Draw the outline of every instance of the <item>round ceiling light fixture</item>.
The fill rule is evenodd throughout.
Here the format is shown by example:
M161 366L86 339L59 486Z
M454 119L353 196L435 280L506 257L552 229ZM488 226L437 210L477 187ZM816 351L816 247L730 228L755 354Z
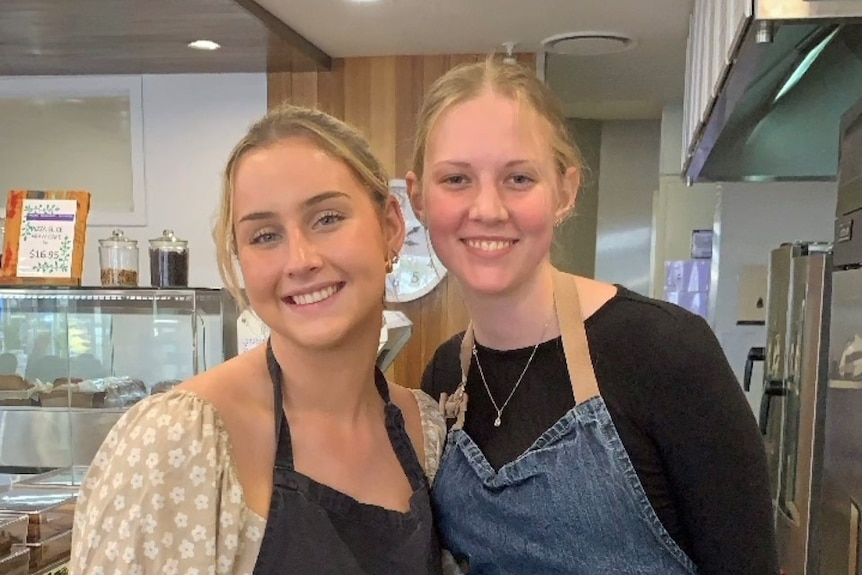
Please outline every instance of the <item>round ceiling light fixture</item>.
M219 49L221 46L216 42L209 40L202 39L190 42L187 46L193 49L205 51L211 51Z
M615 32L570 32L552 36L542 41L542 45L546 51L561 55L578 56L595 56L619 53L629 50L635 47L637 43L634 38L624 34Z

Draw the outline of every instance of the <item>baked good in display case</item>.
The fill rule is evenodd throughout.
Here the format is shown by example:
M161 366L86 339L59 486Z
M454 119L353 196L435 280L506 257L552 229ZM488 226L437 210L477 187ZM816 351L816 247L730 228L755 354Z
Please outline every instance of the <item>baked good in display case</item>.
M12 550L13 545L25 543L28 533L28 515L4 515L0 514L0 557L6 557Z
M16 546L14 550L4 556L0 557L0 575L28 575L30 572L30 550L25 546Z
M26 515L28 519L27 543L38 543L56 536L72 529L74 512L77 495L77 488L72 489L60 487L47 488L16 484L4 492L0 493L0 513Z
M181 383L182 383L182 380L175 379L171 379L158 382L159 383L154 384L150 392L151 395L155 395L160 393L164 393L170 390Z
M72 531L71 529L36 543L29 543L13 546L13 550L16 551L27 549L29 554L29 572L36 572L68 559L71 551L72 537Z
M44 407L112 408L130 407L150 394L142 380L124 376L81 380L71 383L63 383L39 394L40 404Z

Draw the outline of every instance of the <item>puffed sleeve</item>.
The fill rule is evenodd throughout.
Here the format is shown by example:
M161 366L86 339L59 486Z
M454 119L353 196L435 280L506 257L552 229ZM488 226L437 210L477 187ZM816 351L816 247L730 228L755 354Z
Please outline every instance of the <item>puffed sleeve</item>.
M424 392L420 390L412 390L418 404L423 433L423 443L425 455L423 465L429 484L433 483L445 443L446 433L446 427L445 420L437 402Z
M249 550L243 547L259 545L262 533L245 533L247 509L231 458L228 436L214 407L194 393L182 389L148 398L130 409L111 430L94 458L81 490L76 510L70 566L72 575L153 575L196 573L200 575L244 572L236 565Z

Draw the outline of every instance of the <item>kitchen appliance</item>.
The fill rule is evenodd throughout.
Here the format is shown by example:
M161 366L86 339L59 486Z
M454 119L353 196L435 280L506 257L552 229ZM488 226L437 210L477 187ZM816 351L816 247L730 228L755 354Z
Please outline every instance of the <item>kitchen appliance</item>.
M828 356L828 386L827 390L822 521L822 545L820 551L820 575L842 575L862 573L860 550L860 507L862 503L862 100L841 116L838 176L838 199L836 212L830 341Z
M842 114L862 96L862 1L852 0L694 0L694 17L691 24L684 124L684 173L689 181L727 182L731 181L834 180L836 174L838 130Z
M759 421L768 459L780 567L789 575L816 574L822 476L823 414L825 401L826 353L830 290L831 244L812 242L785 243L770 253L766 319L767 335L765 348L753 348L749 351L743 387L750 389L752 366L755 361L764 361L764 379Z

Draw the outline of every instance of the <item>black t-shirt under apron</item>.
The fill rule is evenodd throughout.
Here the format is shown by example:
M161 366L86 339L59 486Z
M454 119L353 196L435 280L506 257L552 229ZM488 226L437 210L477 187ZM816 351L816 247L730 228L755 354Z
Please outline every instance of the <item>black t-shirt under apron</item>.
M771 534L772 515L764 451L751 409L711 329L703 319L669 303L648 299L620 286L617 294L584 323L600 391L649 500L668 533L705 573L761 574L776 572ZM469 406L464 428L496 469L518 457L575 404L559 337L540 345L526 374L503 413L500 428L493 425L497 415L480 378L468 379ZM497 405L502 405L525 366L534 348L505 351L492 350L477 343L478 358ZM437 400L442 392L452 393L460 382L459 350L462 333L442 344L424 373L422 388Z

